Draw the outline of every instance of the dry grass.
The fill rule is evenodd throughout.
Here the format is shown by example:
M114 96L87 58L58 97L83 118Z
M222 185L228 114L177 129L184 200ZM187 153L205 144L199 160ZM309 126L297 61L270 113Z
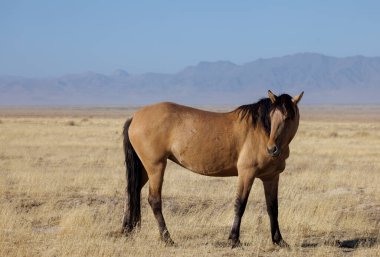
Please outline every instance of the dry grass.
M121 142L121 132L124 120L130 114L124 110L101 110L102 115L83 111L74 115L57 109L55 114L38 115L38 110L32 115L16 112L0 112L1 123L0 128L0 256L231 256L380 256L379 238L380 216L380 120L366 119L354 115L342 120L341 115L334 121L330 113L327 120L320 114L317 120L310 109L303 117L315 117L302 119L299 132L291 146L291 153L286 170L281 177L280 194L280 223L284 237L293 247L289 250L276 248L271 245L268 219L265 208L262 184L258 179L254 184L242 225L241 240L245 246L239 249L230 249L226 243L233 216L233 199L235 194L236 178L210 178L196 175L170 163L166 172L163 192L164 214L172 237L177 243L177 247L165 247L158 239L158 229L152 213L147 203L147 188L143 189L143 214L141 231L128 238L120 235L123 195L125 180ZM339 248L339 242L346 246L359 243L357 248ZM122 111L124 115L114 114Z

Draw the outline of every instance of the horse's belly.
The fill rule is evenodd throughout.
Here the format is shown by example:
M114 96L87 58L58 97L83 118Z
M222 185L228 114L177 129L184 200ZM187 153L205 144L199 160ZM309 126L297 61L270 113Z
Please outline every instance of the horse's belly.
M224 177L227 176L237 176L237 171L235 163L233 159L221 154L218 155L216 151L212 153L208 151L204 151L197 149L188 149L186 150L182 148L180 152L175 149L173 149L172 155L168 158L180 165L196 173L208 176Z
M190 170L200 174L211 176L232 176L236 175L237 152L234 138L230 127L225 124L218 118L213 117L207 120L196 117L192 117L188 119L182 119L178 126L172 130L169 142L169 151L178 164Z

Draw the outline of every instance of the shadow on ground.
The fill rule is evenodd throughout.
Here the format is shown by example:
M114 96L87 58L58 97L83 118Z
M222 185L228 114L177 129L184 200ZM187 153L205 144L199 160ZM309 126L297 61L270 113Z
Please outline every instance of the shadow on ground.
M341 248L348 248L352 249L360 247L368 247L368 248L373 246L377 243L378 239L375 237L359 237L361 238L357 238L345 240L327 240L321 243L319 242L303 242L300 246L304 248L317 247L322 245L326 245L335 246Z

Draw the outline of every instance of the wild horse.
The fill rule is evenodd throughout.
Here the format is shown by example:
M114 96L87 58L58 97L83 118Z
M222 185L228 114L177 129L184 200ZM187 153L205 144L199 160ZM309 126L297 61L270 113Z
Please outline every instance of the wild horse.
M140 224L141 215L140 206L140 193L143 186L149 181L149 195L148 200L158 224L161 238L168 244L173 244L162 213L162 206L161 193L165 169L168 159L196 173L208 176L222 177L227 176L238 176L237 194L235 206L235 216L229 238L232 248L239 245L240 224L255 177L263 181L268 214L270 219L272 240L275 245L288 246L281 236L278 221L278 195L279 175L285 168L285 161L289 155L289 145L296 133L299 123L299 111L297 105L304 93L294 97L284 94L277 96L268 90L268 98L262 99L256 103L241 106L233 111L225 113L218 113L205 111L171 103L161 103L145 107L135 113L124 125L124 146L127 175L126 200L124 206L124 214L122 228L125 233L129 233Z

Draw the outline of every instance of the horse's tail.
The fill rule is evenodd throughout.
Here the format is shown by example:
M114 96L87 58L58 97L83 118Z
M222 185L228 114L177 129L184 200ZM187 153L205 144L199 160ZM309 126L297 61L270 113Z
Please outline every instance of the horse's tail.
M136 226L140 225L141 215L141 206L140 202L141 188L141 177L143 166L141 161L135 151L130 141L128 133L129 128L132 121L132 117L125 122L123 133L124 138L123 143L125 158L126 171L127 185L127 193L128 197L127 208L127 213L125 213L127 220L124 222L126 223L124 228L128 231L133 230Z

